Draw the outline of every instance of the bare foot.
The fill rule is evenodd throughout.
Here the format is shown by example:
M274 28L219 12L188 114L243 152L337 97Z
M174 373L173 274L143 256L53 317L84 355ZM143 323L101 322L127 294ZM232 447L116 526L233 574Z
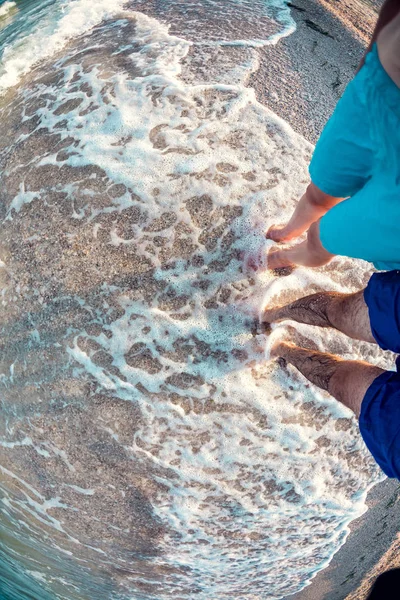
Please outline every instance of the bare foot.
M292 349L296 347L296 345L290 342L281 341L277 341L272 347L270 353L270 358L285 358L288 350Z
M297 237L296 233L289 233L286 226L280 225L282 226L271 226L266 234L266 238L272 240L277 243L285 243L290 241Z
M275 307L277 308L265 309L263 312L261 316L261 323L263 327L266 327L271 325L272 323L279 322L280 319L279 314L281 307Z
M272 225L268 230L266 234L266 238L278 243L284 242L285 240L286 230L285 232L286 226L282 225Z
M274 270L277 275L288 275L294 270L296 266L288 260L286 254L285 250L279 250L273 249L269 251L267 259L267 264L268 268Z
M281 340L290 344L292 348L294 347L301 348L309 350L318 351L318 346L316 342L312 339L305 335L299 332L297 328L291 325L286 325L286 334L289 338L289 339L294 341Z

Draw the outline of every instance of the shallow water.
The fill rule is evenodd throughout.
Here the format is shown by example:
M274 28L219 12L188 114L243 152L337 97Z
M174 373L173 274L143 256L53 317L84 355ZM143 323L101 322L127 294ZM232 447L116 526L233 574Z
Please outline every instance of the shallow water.
M5 598L134 598L138 600L233 598L281 598L304 587L346 540L348 523L365 511L366 490L381 478L360 437L352 414L290 372L267 360L270 341L287 333L286 325L277 327L268 339L257 330L257 313L264 303L290 299L316 289L353 290L363 286L370 272L367 264L339 259L320 271L301 270L283 279L246 270L249 257L264 255L268 247L264 232L269 223L286 218L307 183L307 167L313 147L270 111L258 104L245 83L257 64L257 45L275 43L293 27L287 7L259 2L136 2L68 0L31 11L30 26L23 15L33 4L21 2L9 9L9 22L2 31L0 150L2 181L0 260L1 296L1 357L0 484L4 567L0 587ZM386 366L383 356L373 345L349 343L343 336L299 326L290 336L351 357L361 356Z

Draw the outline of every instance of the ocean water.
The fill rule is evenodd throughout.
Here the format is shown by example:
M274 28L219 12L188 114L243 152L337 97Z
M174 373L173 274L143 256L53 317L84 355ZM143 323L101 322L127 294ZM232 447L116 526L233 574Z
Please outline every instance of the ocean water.
M20 1L1 4L0 133L1 190L0 297L0 520L1 536L0 595L8 600L37 599L223 600L277 600L304 588L346 540L349 523L365 511L366 493L383 476L365 449L352 414L295 374L268 360L268 349L275 338L285 337L391 368L390 360L373 345L352 342L333 332L281 324L267 337L258 328L259 311L268 303L283 302L320 289L351 291L363 287L371 270L365 262L340 259L318 271L300 269L285 279L246 269L250 259L263 257L270 246L264 235L269 224L286 219L306 186L312 146L266 107L259 104L247 83L259 60L258 47L277 43L295 30L289 8L279 0L253 1L60 0L49 2Z

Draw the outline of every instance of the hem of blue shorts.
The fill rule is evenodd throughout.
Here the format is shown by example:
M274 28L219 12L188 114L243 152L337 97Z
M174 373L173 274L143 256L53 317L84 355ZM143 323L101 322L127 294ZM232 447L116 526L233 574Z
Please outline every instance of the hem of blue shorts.
M370 320L370 326L371 332L377 344L380 348L382 348L381 343L377 338L374 332L371 321L370 307L369 304L370 286L373 276L374 275L372 275L368 282L363 294L364 300L367 306L369 318Z
M325 250L334 255L344 256L348 256L354 259L363 260L370 263L374 266L376 270L381 272L385 271L400 270L400 263L392 263L384 261L374 261L373 259L365 258L361 258L353 256L349 256L348 252L343 253L340 248L336 248L330 244L330 242L326 240L326 233L324 230L325 226L324 223L324 219L325 215L320 219L320 224L319 235L321 244Z
M334 255L340 255L340 252L337 251L332 248L329 243L326 243L326 240L324 230L324 220L323 222L324 216L320 221L319 229L319 233L320 241L324 249L328 252Z
M376 377L368 388L362 401L359 419L359 429L365 444L376 462L387 477L392 478L400 478L392 470L388 471L388 469L377 459L364 436L363 432L364 426L367 431L369 423L365 418L365 413L370 404L375 400L376 395L380 388L386 381L392 377L393 372L387 371Z
M359 421L361 423L367 423L366 419L364 418L364 414L367 408L373 400L377 392L383 383L384 383L392 376L394 372L390 371L386 371L376 377L372 382L368 388L363 399L361 406Z
M375 268L379 271L389 271L400 270L400 261L399 263L395 263L384 261L379 261L374 261L373 264Z
M319 180L319 177L314 175L312 167L312 160L309 167L309 175L312 183L324 193L328 195L332 196L336 198L347 198L352 196L359 190L354 190L349 194L348 188L345 190L332 187L332 188L327 185L323 181Z

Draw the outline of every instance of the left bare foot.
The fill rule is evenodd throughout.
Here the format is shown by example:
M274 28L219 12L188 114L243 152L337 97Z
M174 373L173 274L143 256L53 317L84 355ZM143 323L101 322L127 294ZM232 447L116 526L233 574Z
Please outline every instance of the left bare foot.
M273 270L279 275L286 275L291 273L296 267L296 265L289 261L286 254L286 250L281 250L271 249L268 254L267 259L267 264L268 268Z

